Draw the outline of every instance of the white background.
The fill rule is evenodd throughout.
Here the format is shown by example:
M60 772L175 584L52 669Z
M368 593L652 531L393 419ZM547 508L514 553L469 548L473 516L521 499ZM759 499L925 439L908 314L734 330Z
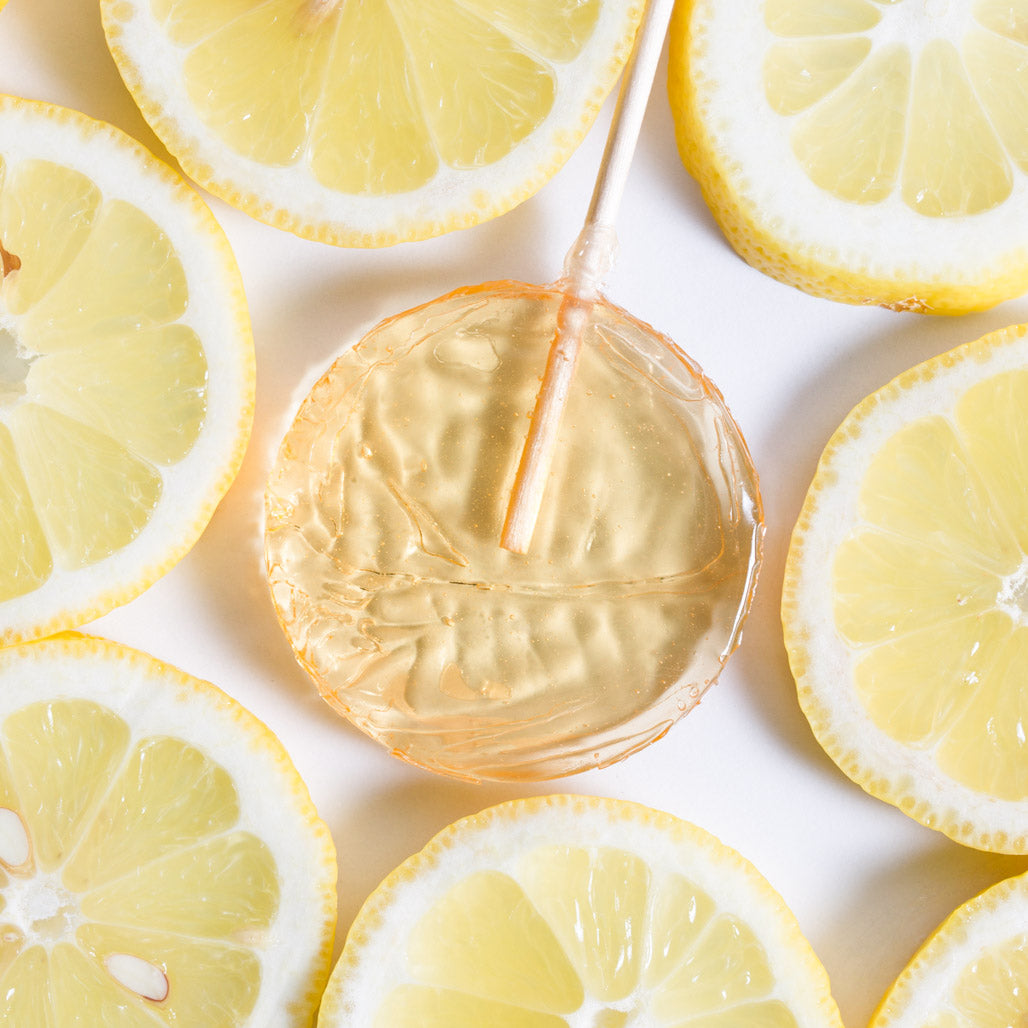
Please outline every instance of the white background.
M923 359L1007 324L1028 320L1028 300L1014 301L985 314L947 320L839 305L805 296L750 269L726 246L677 155L661 65L619 220L619 254L605 290L609 298L678 341L723 391L750 445L761 478L767 525L765 564L741 648L701 705L659 742L617 766L554 783L523 787L463 784L406 766L332 713L292 658L267 594L261 554L262 492L274 452L307 388L335 357L381 319L464 285L506 277L542 283L555 280L584 215L602 147L611 104L569 164L534 199L490 223L433 241L374 251L336 249L294 238L210 200L236 251L249 297L258 361L257 423L242 471L195 550L143 596L88 628L146 651L224 688L272 726L290 751L334 837L339 852L339 945L361 902L385 874L452 820L513 796L569 791L634 799L697 823L748 857L783 895L827 969L847 1028L860 1028L924 936L959 903L992 882L1028 868L1028 859L992 856L963 848L861 792L820 751L797 704L779 625L779 595L787 541L823 444L848 410L869 392ZM126 91L105 46L96 0L11 0L0 15L0 91L63 104L114 123L166 158Z

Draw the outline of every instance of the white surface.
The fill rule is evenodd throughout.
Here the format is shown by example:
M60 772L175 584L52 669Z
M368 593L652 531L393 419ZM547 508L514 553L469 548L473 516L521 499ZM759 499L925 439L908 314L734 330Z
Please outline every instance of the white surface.
M254 435L242 472L199 544L180 565L137 600L88 628L141 649L221 686L267 722L281 737L307 781L339 849L339 942L363 899L386 873L453 819L512 796L567 791L632 798L695 822L747 856L783 895L827 968L847 1028L860 1028L924 935L959 903L988 884L1028 868L1028 859L995 857L962 848L866 795L840 773L817 746L796 703L778 622L778 601L787 540L822 446L845 413L868 392L922 359L1007 324L1028 320L1028 300L1018 300L984 315L945 320L837 305L804 295L750 270L724 244L676 153L661 68L620 213L618 258L604 290L609 298L676 339L720 386L743 429L761 475L768 530L764 569L741 648L702 704L661 741L619 765L559 782L520 788L460 784L405 766L332 713L294 662L267 596L261 557L262 490L275 449L307 388L339 352L379 320L465 284L508 277L543 283L555 279L583 220L604 140L604 118L562 172L532 200L500 219L441 239L378 251L337 250L291 237L211 201L238 255L250 302L258 358L258 404ZM0 91L61 103L113 122L164 154L129 98L107 53L95 0L11 0L0 14Z

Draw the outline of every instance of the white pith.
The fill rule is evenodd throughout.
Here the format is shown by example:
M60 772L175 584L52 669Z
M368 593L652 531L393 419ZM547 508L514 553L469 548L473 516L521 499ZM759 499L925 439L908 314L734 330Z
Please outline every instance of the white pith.
M1020 625L1028 624L1028 555L1015 570L1002 579L996 602L997 608L1007 614L1015 624Z
M26 393L25 381L31 364L35 356L26 350L19 341L17 330L17 319L12 315L3 313L2 297L0 300L0 408L9 408L22 401Z
M26 946L40 945L48 949L56 942L74 937L75 929L83 922L77 896L62 886L59 873L37 872L27 877L11 876L0 890L4 903L0 916L0 922L19 931Z

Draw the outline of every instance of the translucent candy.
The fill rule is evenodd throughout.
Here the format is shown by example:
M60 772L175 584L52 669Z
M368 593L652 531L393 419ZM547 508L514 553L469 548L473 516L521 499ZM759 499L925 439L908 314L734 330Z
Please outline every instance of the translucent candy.
M531 548L524 556L500 548L501 528L562 295L558 288L502 282L461 290L383 322L336 362L312 390L283 442L268 488L266 546L272 596L291 645L329 703L400 757L436 771L472 779L532 780L555 777L614 762L659 737L701 697L734 649L755 583L763 526L756 476L745 444L719 393L674 344L601 297L586 332Z

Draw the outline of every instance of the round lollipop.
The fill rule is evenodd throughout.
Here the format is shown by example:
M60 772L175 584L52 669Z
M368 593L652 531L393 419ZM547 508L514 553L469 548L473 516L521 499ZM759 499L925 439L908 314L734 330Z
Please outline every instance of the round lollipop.
M655 0L628 68L586 224L557 283L545 286L506 281L465 288L382 322L335 362L306 398L280 449L266 493L266 552L273 600L294 651L329 703L398 756L429 769L470 779L534 780L556 777L615 762L664 734L710 687L736 644L755 583L764 526L756 476L743 438L716 388L673 342L599 295L612 250L612 223L670 12L671 0Z

